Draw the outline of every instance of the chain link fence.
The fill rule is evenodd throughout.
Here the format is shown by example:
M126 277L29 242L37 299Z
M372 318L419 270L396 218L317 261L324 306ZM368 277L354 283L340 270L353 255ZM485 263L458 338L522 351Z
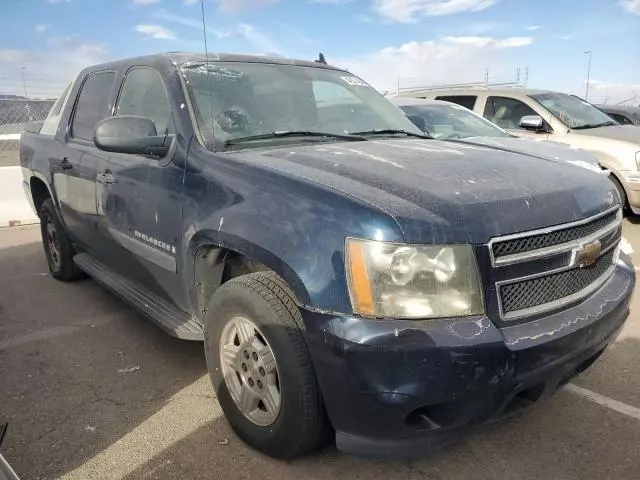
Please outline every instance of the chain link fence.
M20 164L19 159L19 143L20 133L26 129L27 125L31 122L43 121L47 116L55 101L51 100L4 99L0 98L0 167L7 166L17 166Z

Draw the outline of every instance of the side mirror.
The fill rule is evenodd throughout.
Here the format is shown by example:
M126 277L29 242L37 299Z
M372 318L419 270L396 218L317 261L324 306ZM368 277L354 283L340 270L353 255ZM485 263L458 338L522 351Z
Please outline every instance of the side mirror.
M425 132L426 130L426 125L425 121L423 117L419 115L407 115L407 117L416 127L420 129L420 131Z
M526 115L521 118L519 124L520 127L527 130L542 131L544 130L544 121L540 116L536 115Z
M108 117L97 124L94 134L94 144L101 150L118 153L145 155L150 155L162 157L168 153L171 145L172 137L168 135L158 136L154 122L149 118L137 116L123 116Z

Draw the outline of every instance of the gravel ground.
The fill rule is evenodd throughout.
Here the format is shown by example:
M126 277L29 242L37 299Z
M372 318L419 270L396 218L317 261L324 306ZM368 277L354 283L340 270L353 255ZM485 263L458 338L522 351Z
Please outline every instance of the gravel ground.
M637 366L640 355L640 327L638 293L633 300L631 317L618 340L591 369L573 383L582 389L565 390L516 418L493 425L431 456L401 461L383 461L344 456L332 448L295 462L277 462L252 451L234 436L222 416L207 376L202 344L172 339L91 280L67 284L55 281L48 275L37 226L0 229L0 419L11 423L2 452L23 479L61 478L70 479L115 479L258 478L262 480L360 478L369 480L395 478L448 479L638 479L640 470L640 374ZM640 226L625 223L625 237L640 251ZM604 396L588 399L583 389Z

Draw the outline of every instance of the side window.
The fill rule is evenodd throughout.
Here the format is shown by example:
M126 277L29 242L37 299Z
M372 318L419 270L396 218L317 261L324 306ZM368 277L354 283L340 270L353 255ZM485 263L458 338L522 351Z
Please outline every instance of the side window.
M76 108L71 127L71 137L91 141L95 127L100 120L104 119L107 115L107 108L112 85L115 76L115 72L101 72L88 76L81 88L77 103Z
M612 118L619 123L623 125L628 124L632 125L633 123L630 119L623 115L615 113L607 113L608 116Z
M453 95L449 96L436 96L435 99L445 101L451 102L472 110L474 109L477 98L477 96L465 95Z
M521 101L512 98L491 96L487 98L483 116L487 119L499 126L505 129L520 129L519 125L521 117L529 115L538 115L533 109Z
M127 73L118 101L116 115L134 115L150 118L155 124L158 135L173 133L174 131L169 100L160 74L152 68L134 68Z
M71 84L69 84L50 110L48 115L43 124L39 133L47 135L55 135L59 124L62 112L66 104L69 94L71 88Z

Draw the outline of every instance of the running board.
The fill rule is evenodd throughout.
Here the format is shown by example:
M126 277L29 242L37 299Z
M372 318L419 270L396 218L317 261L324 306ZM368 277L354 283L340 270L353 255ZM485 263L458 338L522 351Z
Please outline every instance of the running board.
M158 296L114 271L87 253L78 253L73 258L74 262L84 271L99 283L103 285L126 301L148 318L156 323L163 329L175 337L187 340L204 341L204 334L202 326L193 319L190 315Z

